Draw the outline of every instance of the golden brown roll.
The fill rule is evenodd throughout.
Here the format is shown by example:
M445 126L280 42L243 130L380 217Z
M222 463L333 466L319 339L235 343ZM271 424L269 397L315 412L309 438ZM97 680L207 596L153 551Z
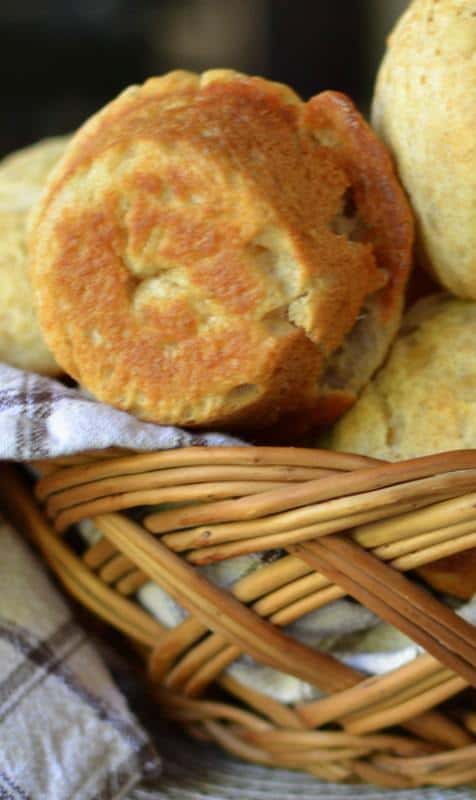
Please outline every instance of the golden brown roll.
M327 443L332 449L345 452L354 452L393 461L412 458L433 453L476 447L476 303L438 294L419 301L405 316L400 333L390 352L387 362L368 385L355 405L334 427ZM464 598L476 594L476 550L470 550L421 567L419 573L436 589Z
M63 368L99 398L152 421L193 426L245 424L268 425L285 416L307 413L310 421L339 416L382 360L399 320L412 243L412 218L386 152L346 96L326 92L305 103L285 86L221 69L200 76L178 71L128 89L83 126L53 174L34 219L31 234L32 272L41 324L48 343Z
M8 156L0 162L0 361L25 369L52 375L62 372L45 344L34 310L32 292L28 275L27 236L27 223L30 210L38 199L51 169L65 150L66 138L59 137L40 142Z
M468 299L476 298L476 0L414 0L393 31L377 80L372 115L373 124L394 155L402 181L408 193L417 219L422 262L429 266L441 284L455 294Z

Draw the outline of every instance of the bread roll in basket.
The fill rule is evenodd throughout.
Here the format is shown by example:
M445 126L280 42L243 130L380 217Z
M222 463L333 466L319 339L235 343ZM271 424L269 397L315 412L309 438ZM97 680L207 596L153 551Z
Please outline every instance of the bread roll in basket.
M32 492L13 467L2 468L1 500L41 550L65 587L83 604L125 635L142 659L150 691L163 712L198 738L214 741L237 756L261 764L307 771L324 781L366 782L390 787L451 786L476 781L476 713L471 710L476 676L476 637L473 626L422 585L414 570L475 546L476 451L463 450L390 463L374 458L313 448L240 446L186 448L145 454L110 450L34 463L41 476ZM200 78L181 72L127 91L83 127L52 174L31 224L32 273L43 332L59 363L92 393L147 420L184 425L265 425L303 417L308 424L332 421L347 408L384 358L400 321L412 242L412 218L386 152L346 98L330 92L305 104L283 87L220 70ZM416 659L383 675L370 676L291 636L286 626L347 595L406 635L421 648ZM236 679L229 668L243 656L301 681L315 691L311 699L287 703ZM166 627L136 599L151 580L186 612L177 625ZM208 580L202 568L254 554L261 566L222 586ZM152 273L151 252L160 253L160 281ZM186 234L195 224L193 256ZM228 275L216 266L224 252ZM209 226L214 213L228 224ZM173 294L174 313L166 315ZM95 535L84 535L92 522Z
M40 323L47 341L63 369L97 397L149 421L188 426L268 426L285 420L312 423L336 419L352 402L384 358L400 320L413 240L413 218L387 152L348 97L336 92L323 92L305 103L286 86L227 70L212 70L200 76L180 70L128 89L84 124L51 175L30 224L31 271Z
M3 505L39 547L65 587L80 601L127 637L145 662L145 678L160 711L201 739L213 740L235 755L264 765L306 770L327 781L362 781L391 787L452 786L473 781L476 725L471 688L476 682L476 638L472 627L422 587L413 571L476 545L475 518L476 452L467 450L389 463L366 457L315 448L237 447L194 447L147 454L105 451L35 463L42 476L33 493L12 467L3 466L0 487ZM382 676L368 677L327 654L294 640L282 629L312 611L348 595L409 636L426 651L407 664ZM269 668L290 674L323 694L307 702L282 702L233 678L228 668L244 654ZM179 625L167 629L137 601L142 586L153 581L189 613ZM223 563L249 554L262 554L262 567L223 589L206 580L198 568L207 563ZM102 538L78 542L75 526L91 520Z

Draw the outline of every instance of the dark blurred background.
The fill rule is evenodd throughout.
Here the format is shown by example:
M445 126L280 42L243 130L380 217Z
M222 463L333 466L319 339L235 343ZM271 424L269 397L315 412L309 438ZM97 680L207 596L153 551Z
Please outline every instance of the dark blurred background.
M229 67L289 83L305 98L325 88L340 89L350 94L364 112L368 113L374 78L388 31L409 0L0 0L0 56L3 96L0 106L0 155L49 135L72 131L88 116L129 84L143 81L146 77L176 68L185 68L198 71L217 66Z

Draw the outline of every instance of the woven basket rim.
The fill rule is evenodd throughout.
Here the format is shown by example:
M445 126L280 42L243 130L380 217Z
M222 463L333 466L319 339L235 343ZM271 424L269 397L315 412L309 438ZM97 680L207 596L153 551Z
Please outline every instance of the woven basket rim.
M264 764L303 769L328 781L361 781L394 787L454 786L476 780L476 714L470 709L447 712L439 706L476 683L476 634L471 627L405 575L420 564L475 546L476 450L456 451L391 464L359 456L305 448L241 447L189 448L145 454L113 451L88 453L34 464L44 474L36 488L36 501L13 466L2 467L2 498L14 517L35 541L67 589L79 600L129 637L148 662L148 681L163 710L194 735L213 740L240 757ZM427 652L405 666L383 676L367 678L332 658L292 641L280 629L295 618L349 593L405 632L412 632ZM240 685L225 670L243 651L269 666L312 683L318 679L329 696L291 707ZM224 592L197 574L195 565L254 551L258 548L286 550L283 558L267 565ZM139 587L152 578L189 610L190 616L176 628L167 630L133 599ZM73 552L62 534L84 517L93 519L103 538L80 556ZM137 523L123 515L126 509L174 503L168 510L154 510Z

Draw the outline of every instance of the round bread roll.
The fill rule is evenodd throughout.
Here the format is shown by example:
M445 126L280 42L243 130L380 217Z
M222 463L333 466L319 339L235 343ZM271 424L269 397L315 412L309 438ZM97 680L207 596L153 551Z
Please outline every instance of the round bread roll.
M18 187L23 186L24 190L25 204L30 207L36 202L44 186L47 177L60 158L63 154L70 137L65 135L48 138L5 156L0 162L0 176L2 181L6 180L14 182Z
M412 218L386 152L345 95L325 93L304 104L288 87L221 69L198 75L178 71L128 89L83 126L55 170L33 220L31 234L32 273L41 325L49 345L62 367L96 397L154 422L192 426L217 425L269 425L284 417L307 413L310 420L337 417L351 402L383 358L399 320L412 243Z
M392 461L407 459L434 453L476 447L476 303L456 299L444 294L437 294L421 300L405 315L399 335L392 347L386 363L367 386L356 404L331 430L329 445L335 450L362 454Z
M51 375L59 374L61 370L45 344L33 307L33 299L28 273L27 242L27 223L30 210L37 201L51 169L63 153L66 145L67 138L56 138L46 140L8 156L0 162L0 361L28 370Z
M385 365L368 385L355 405L334 427L327 442L333 450L358 453L393 461L407 459L434 453L476 447L476 303L438 294L419 301L404 317L402 328ZM419 572L435 588L465 599L476 593L476 549L451 556L420 568Z
M372 123L394 155L402 181L408 193L417 219L419 251L423 262L428 266L443 286L462 298L476 299L476 109L476 0L414 0L393 31L378 77L372 111Z

